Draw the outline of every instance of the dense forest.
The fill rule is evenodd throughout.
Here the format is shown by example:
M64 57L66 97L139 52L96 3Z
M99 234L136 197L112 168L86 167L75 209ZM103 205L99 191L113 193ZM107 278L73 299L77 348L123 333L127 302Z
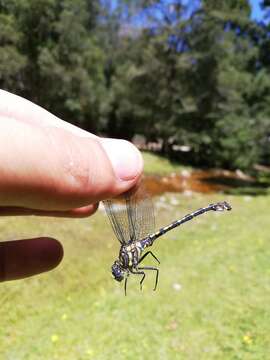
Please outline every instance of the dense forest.
M91 0L0 0L0 87L25 97L47 109L65 120L95 133L132 140L135 135L143 135L146 142L156 142L161 144L161 151L168 156L180 158L194 165L214 167L251 169L256 163L270 165L270 21L270 0L260 1L265 14L264 22L256 22L251 19L251 10L248 0L200 0L193 1L171 0Z

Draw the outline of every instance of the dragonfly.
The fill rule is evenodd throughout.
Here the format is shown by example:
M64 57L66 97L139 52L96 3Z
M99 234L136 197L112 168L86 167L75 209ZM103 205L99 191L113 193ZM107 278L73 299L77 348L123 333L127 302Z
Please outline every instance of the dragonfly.
M155 284L153 290L157 288L159 276L159 268L152 266L146 266L140 265L146 257L151 256L159 264L161 263L151 250L144 253L144 250L152 246L155 241L169 231L189 221L210 211L229 211L233 208L226 201L214 203L190 213L166 226L162 227L158 231L154 231L155 227L155 220L153 203L151 198L141 184L135 191L129 192L120 197L103 201L105 209L111 224L113 230L120 243L120 249L118 259L112 264L111 271L114 279L119 282L124 280L124 288L125 296L127 293L127 282L130 275L141 275L140 286L141 291L147 271L155 272Z

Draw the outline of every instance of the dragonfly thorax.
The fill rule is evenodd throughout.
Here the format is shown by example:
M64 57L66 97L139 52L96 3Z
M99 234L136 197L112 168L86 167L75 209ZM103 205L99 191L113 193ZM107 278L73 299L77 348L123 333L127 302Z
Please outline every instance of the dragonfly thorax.
M131 242L128 244L121 247L119 255L119 259L121 263L123 268L127 269L136 267L138 265L143 249L139 241L135 242Z
M142 251L143 250L139 242L134 242L136 243L132 243L125 245L121 246L119 254L119 259L115 261L113 265L112 266L112 276L113 274L115 280L119 281L119 282L123 280L126 275L128 275L129 271L134 268L136 268L139 262Z

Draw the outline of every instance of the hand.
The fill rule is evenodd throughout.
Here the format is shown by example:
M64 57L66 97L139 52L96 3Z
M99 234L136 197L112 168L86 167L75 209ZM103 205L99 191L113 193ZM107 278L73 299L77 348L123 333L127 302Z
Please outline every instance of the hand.
M99 201L119 194L128 190L136 184L142 173L143 163L140 153L132 144L123 140L108 139L100 138L61 120L45 110L24 99L4 91L0 90L0 215L26 215L80 217L92 215L96 211ZM18 241L0 242L0 281L17 279L29 276L52 269L59 264L63 255L62 245L56 240L51 238L37 238Z

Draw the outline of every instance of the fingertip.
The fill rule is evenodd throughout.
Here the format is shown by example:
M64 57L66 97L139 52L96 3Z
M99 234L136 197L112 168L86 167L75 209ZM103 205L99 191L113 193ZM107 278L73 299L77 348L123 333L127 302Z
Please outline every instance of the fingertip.
M60 242L54 238L46 237L40 237L42 238L27 239L16 241L0 242L0 281L14 280L28 277L51 270L58 266L62 259L64 254L63 248Z
M44 237L35 239L34 240L37 245L35 248L35 254L32 254L34 258L36 254L37 263L38 261L40 265L40 269L37 268L39 272L38 273L46 271L49 271L57 267L61 262L64 256L64 250L62 244L57 240L53 238L47 237Z
M139 150L132 143L125 140L114 139L108 138L102 138L100 141L109 159L115 174L117 178L123 181L128 181L141 176L143 169L143 159L141 154Z
M63 185L63 192L66 198L74 199L73 208L77 208L85 206L90 203L95 203L118 195L127 191L134 186L141 177L143 169L143 160L140 152L133 144L125 140L109 139L100 138L98 139L90 139L80 140L81 150L76 152L77 156L73 157L73 166L69 168L68 176L63 176L63 171L61 179ZM75 214L81 214L83 216L87 216L93 212L84 210L76 210Z

